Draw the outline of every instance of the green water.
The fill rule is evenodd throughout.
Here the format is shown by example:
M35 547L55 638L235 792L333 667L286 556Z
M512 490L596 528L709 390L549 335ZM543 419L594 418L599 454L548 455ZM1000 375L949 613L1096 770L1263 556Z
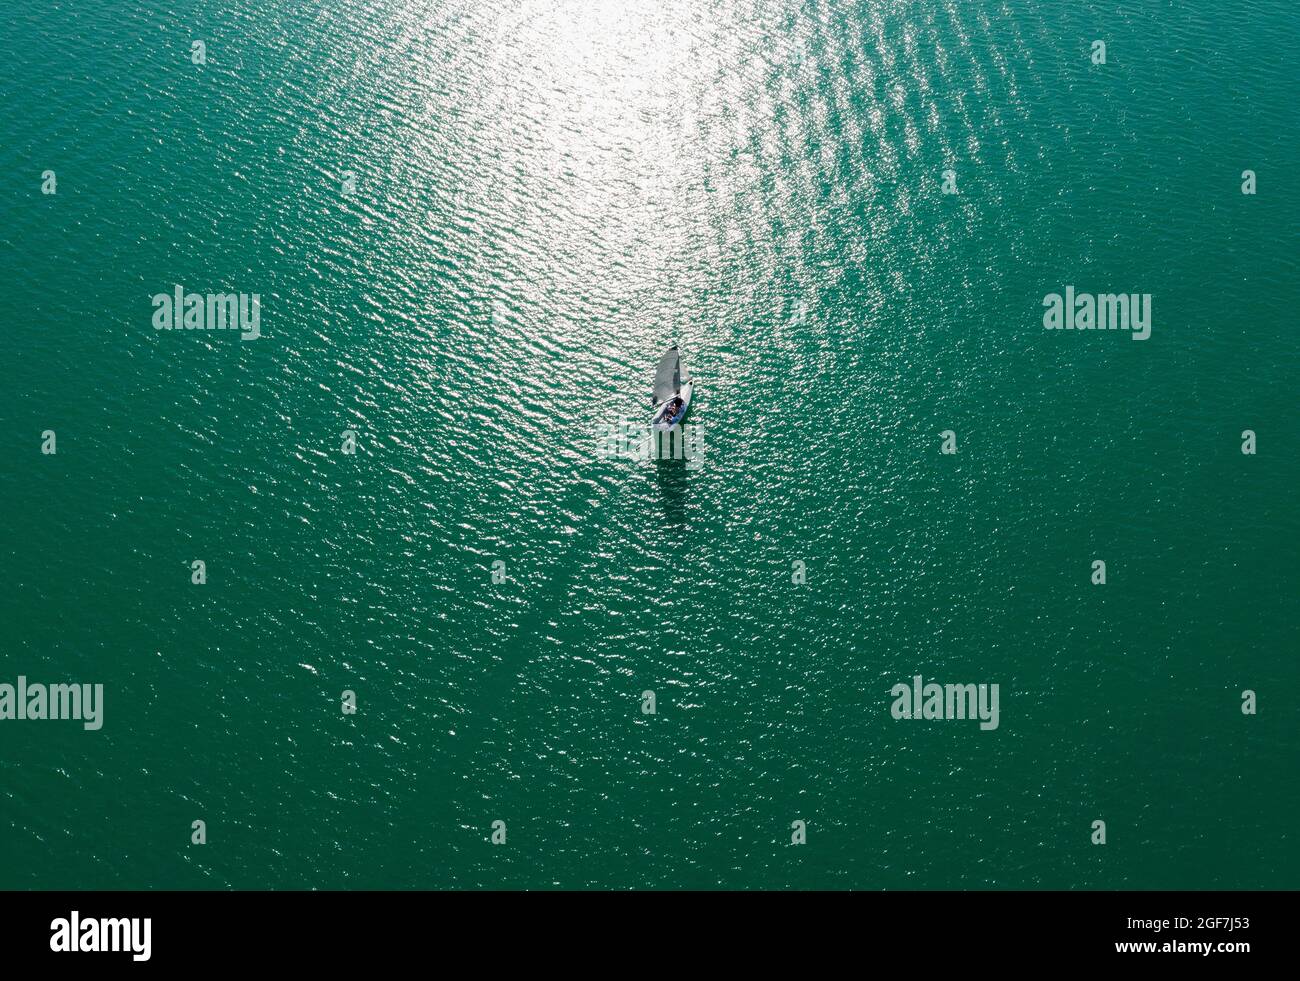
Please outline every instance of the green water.
M1288 0L1213 5L1042 0L897 2L276 2L131 4L84 0L9 10L0 50L0 294L7 359L0 391L0 682L103 683L103 729L68 721L0 720L0 887L1244 888L1300 886L1297 439L1297 6ZM686 350L706 452L702 467L600 458L597 432L622 417L645 420L655 359L673 341ZM1043 330L1043 297L1063 290L1152 294L1152 335ZM1000 725L893 719L889 688L918 674L936 682L1000 685ZM198 293L259 293L262 334L153 329L151 297L179 285Z

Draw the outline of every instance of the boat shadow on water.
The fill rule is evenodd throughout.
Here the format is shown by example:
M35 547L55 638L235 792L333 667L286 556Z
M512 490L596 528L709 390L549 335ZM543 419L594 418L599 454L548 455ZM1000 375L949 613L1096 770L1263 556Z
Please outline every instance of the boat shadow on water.
M654 477L659 493L659 501L664 517L669 524L675 526L685 526L688 485L690 478L690 470L686 467L684 459L658 459L653 462Z

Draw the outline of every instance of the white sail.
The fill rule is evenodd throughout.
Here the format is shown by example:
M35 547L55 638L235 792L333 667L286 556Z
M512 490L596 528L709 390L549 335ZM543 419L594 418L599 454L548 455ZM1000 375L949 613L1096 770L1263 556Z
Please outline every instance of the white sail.
M662 357L657 368L654 389L654 399L655 405L661 403L677 394L681 387L680 366L680 357L677 347L673 345Z

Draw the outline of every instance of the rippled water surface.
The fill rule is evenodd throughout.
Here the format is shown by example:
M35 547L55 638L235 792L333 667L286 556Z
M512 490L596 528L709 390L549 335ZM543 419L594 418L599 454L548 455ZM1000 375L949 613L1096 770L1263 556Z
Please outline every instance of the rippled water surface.
M104 729L35 720L0 724L0 887L511 887L1140 888L1296 886L1297 777L1297 221L1297 7L1289 0L1195 4L1074 0L804 2L800 0L120 3L69 0L12 11L0 51L0 292L4 341L0 681L103 682ZM600 458L597 432L621 418L645 419L656 357L674 341L686 350L706 452L702 467ZM1042 298L1065 289L1153 294L1153 336L1043 331ZM891 719L889 688L920 673L927 681L1000 684L1000 727ZM261 335L153 330L151 296L184 288L261 294ZM790 847L792 821L807 821L808 845ZM1088 584L1092 560L1107 561L1107 585ZM1258 692L1259 715L1242 716L1242 690ZM1088 843L1095 819L1108 822L1107 846ZM1258 432L1258 455L1240 453L1242 430ZM207 562L207 585L190 584L191 560ZM207 821L208 844L190 845L193 820ZM1089 62L1092 40L1107 41L1107 65ZM1259 194L1240 193L1244 169L1257 171ZM938 453L943 430L957 433L957 455Z

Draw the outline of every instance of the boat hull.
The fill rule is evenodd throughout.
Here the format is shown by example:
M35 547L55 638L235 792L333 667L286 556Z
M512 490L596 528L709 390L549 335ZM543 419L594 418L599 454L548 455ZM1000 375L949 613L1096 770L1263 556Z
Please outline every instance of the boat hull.
M683 405L677 416L670 420L663 419L667 406L660 407L652 417L652 430L659 432L671 432L680 426L690 409L693 395L693 384L688 381L683 384L678 394L683 401Z

